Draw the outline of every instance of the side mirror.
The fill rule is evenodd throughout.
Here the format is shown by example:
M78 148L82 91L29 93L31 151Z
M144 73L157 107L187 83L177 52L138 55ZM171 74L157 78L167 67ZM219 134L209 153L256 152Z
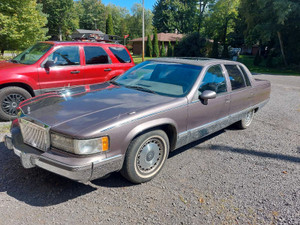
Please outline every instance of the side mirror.
M46 69L50 69L49 68L54 66L54 61L52 60L48 60L44 65L45 70Z
M217 95L215 91L207 90L206 90L200 95L200 99L202 100L204 105L207 105L208 104L208 100L211 99L212 99L216 98L216 94Z
M47 74L49 74L50 70L51 69L49 68L54 66L54 61L52 60L48 60L44 65L44 67L46 71Z

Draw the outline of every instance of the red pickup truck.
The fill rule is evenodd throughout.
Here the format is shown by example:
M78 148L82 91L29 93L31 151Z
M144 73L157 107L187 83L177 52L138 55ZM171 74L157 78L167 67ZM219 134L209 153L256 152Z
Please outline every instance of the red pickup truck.
M0 119L9 120L16 118L17 113L16 109L21 101L43 93L55 91L71 86L99 83L107 81L120 75L130 68L134 66L133 60L127 49L123 45L115 44L88 42L39 42L11 60L0 62Z

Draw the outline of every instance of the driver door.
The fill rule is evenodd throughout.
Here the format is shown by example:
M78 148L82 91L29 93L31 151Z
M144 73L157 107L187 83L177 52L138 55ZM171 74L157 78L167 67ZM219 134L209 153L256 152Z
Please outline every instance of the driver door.
M216 131L219 127L218 120L222 119L229 115L230 103L230 95L228 92L228 82L226 79L226 77L221 65L214 65L209 68L205 74L199 86L197 95L194 100L189 104L188 109L188 126L187 128L191 133L192 142L193 141L197 140L207 135ZM206 106L199 97L205 90L215 91L217 95L215 99L209 99Z
M39 81L41 89L48 89L52 90L61 89L65 87L77 85L84 85L84 75L82 66L80 62L80 50L78 46L65 46L57 49L44 61L39 69ZM44 64L48 61L52 61L52 66L49 68L44 68Z

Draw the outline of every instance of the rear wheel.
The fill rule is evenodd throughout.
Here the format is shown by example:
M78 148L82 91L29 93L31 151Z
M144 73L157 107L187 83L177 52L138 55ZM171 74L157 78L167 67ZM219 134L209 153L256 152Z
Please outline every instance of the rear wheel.
M22 88L13 86L14 87L6 87L0 90L0 105L1 103L0 111L0 119L5 120L12 120L16 118L17 116L17 108L19 105L19 103L27 99L32 97L29 92Z
M244 118L237 123L238 128L243 129L244 129L248 128L251 124L253 120L254 116L254 110L252 110L248 112Z
M169 142L168 137L164 131L160 130L153 130L138 137L133 140L129 146L125 158L124 164L122 169L121 174L130 181L134 183L141 183L146 182L152 179L159 173L163 166L168 156L169 152Z

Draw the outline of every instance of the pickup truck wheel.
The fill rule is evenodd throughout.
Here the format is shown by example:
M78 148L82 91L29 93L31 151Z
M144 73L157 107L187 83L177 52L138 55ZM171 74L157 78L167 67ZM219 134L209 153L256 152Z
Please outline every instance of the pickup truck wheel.
M254 110L249 111L246 115L245 118L238 122L237 124L238 128L243 129L244 129L248 128L251 124L254 117Z
M129 146L126 154L125 159L121 173L125 178L134 183L141 183L146 182L152 179L159 173L163 166L168 156L169 152L169 142L168 137L164 131L160 130L154 130L137 137L133 140Z
M16 118L17 116L17 110L16 110L20 102L24 101L24 100L32 97L25 89L18 87L6 87L0 90L0 105L1 103L0 112L0 119L5 120L12 120Z

